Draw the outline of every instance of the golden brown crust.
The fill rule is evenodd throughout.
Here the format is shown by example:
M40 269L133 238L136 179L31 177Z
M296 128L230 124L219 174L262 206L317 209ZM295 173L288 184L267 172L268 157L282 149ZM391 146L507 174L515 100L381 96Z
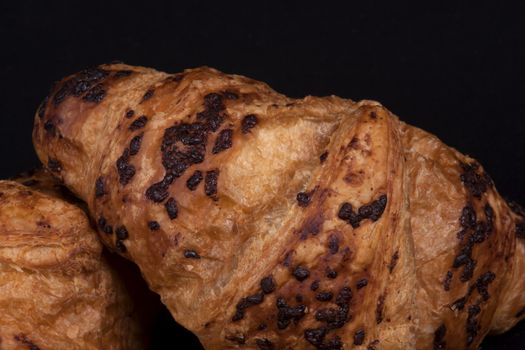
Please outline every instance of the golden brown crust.
M174 75L123 65L107 65L69 77L57 85L35 118L34 141L40 159L86 202L106 244L137 263L152 289L159 293L177 321L197 334L207 349L237 348L406 349L475 348L490 329L503 330L515 323L515 307L503 307L509 298L524 305L516 270L523 266L522 255L515 254L515 222L506 203L501 199L481 167L428 134L404 124L377 102L344 100L336 97L293 99L278 94L262 83L203 67ZM463 309L454 302L466 295Z
M0 243L0 306L2 310L0 317L0 349L137 349L143 346L137 319L133 315L133 304L120 278L102 255L102 248L83 211L77 207L62 200L57 192L58 184L48 174L40 172L17 179L28 186L12 181L0 181L0 232L2 236Z

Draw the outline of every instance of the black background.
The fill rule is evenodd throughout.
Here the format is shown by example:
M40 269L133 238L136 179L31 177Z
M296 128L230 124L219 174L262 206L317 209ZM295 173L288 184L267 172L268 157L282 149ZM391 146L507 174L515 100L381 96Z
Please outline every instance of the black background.
M525 204L525 186L521 180L525 171L525 124L521 122L525 113L525 29L522 6L473 3L469 6L455 2L445 6L403 7L393 1L388 5L372 1L349 3L342 8L324 0L311 7L303 2L274 3L245 1L240 3L188 1L184 2L157 3L152 1L98 3L93 2L3 1L0 6L1 61L0 66L0 146L1 154L0 177L4 178L38 165L31 143L32 118L39 102L46 94L52 82L86 67L115 60L172 72L203 65L265 81L276 90L293 97L332 94L354 99L374 99L380 101L403 120L436 134L446 143L478 159L491 175L503 195ZM507 334L485 340L482 349L525 348L525 327L523 323ZM166 339L171 339L171 344L181 344L182 339L191 339L191 335L183 335L166 312L160 316L156 326L155 349Z

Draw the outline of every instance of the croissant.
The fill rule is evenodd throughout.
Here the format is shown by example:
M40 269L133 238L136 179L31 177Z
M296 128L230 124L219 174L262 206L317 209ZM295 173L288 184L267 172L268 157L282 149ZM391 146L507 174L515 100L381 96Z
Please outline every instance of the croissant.
M242 348L247 349L475 349L487 333L504 332L524 317L525 228L524 212L519 206L507 204L498 194L490 177L476 161L444 145L436 137L404 123L376 101L355 101L335 97L292 99L277 93L263 83L204 67L173 74L121 64L109 64L81 71L57 83L36 113L33 137L38 157L72 191L87 203L105 244L138 264L151 289L158 292L176 320L197 335L206 349Z
M26 174L14 181L0 181L0 301L0 349L58 350L63 349L144 349L144 339L131 297L118 272L102 253L102 247L83 210L67 201L73 199L46 171L33 174Z

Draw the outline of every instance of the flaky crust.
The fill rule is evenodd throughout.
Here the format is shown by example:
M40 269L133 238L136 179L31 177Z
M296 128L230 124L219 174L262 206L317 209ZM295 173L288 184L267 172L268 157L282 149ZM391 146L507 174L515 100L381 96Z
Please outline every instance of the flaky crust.
M152 289L159 293L177 321L197 334L207 349L241 348L266 349L310 348L327 349L390 349L475 348L489 330L504 331L518 321L524 302L518 277L524 261L515 239L518 218L499 196L479 164L442 144L438 139L403 123L377 102L344 100L336 97L289 99L260 82L202 67L171 75L140 67L114 64L86 70L63 80L54 88L35 116L34 141L39 158L75 193L86 201L106 244L138 264Z
M78 207L63 200L60 186L48 173L41 172L34 174L27 174L17 180L25 185L12 181L0 181L0 309L0 349L141 349L144 345L134 314L133 303L119 276L102 255L102 247L84 212Z

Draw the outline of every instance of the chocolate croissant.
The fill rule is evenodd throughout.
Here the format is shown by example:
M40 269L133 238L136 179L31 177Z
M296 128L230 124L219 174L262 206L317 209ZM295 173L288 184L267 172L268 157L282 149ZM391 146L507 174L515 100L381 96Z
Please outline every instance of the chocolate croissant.
M520 277L525 271L524 212L516 206L510 207L498 194L490 177L476 161L444 145L435 137L402 122L376 101L351 101L336 97L292 99L277 93L263 83L240 76L227 75L210 68L197 68L176 75L120 64L108 64L80 72L57 83L36 113L33 139L41 161L78 196L86 201L106 245L138 264L151 289L158 292L176 320L197 335L206 349L242 348L247 349L475 349L488 332L504 332L525 316L524 280Z
M67 202L67 193L48 173L39 172L16 179L26 185L11 181L0 181L0 307L0 349L24 349L37 350L54 349L143 349L145 345L143 335L130 294L114 267L102 253L102 247L84 212L75 205Z

